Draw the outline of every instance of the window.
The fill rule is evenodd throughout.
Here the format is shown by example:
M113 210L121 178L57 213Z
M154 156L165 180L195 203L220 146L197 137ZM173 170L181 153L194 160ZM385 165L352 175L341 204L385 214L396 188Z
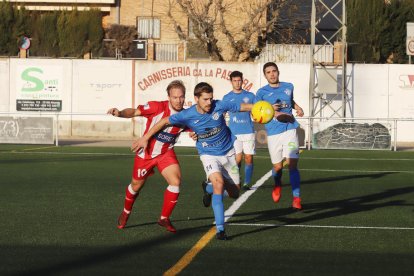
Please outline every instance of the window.
M188 36L191 40L192 39L196 38L193 29L194 31L194 24L192 20L188 19Z
M159 39L160 37L160 19L156 18L137 17L137 25L138 37L141 38L150 38Z

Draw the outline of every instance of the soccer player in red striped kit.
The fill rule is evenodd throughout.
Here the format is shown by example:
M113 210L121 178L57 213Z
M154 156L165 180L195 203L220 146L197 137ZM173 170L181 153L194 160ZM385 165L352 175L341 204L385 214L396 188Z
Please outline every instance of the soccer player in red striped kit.
M118 228L123 229L126 225L134 203L145 183L148 177L154 174L154 167L156 167L166 181L168 185L164 193L164 200L160 218L158 222L159 225L166 228L166 230L174 233L176 230L169 218L177 202L179 196L181 179L181 174L180 167L173 148L175 142L179 135L184 129L177 126L171 126L159 132L151 138L146 149L137 152L135 157L131 183L127 186L124 204L124 208L118 219ZM146 128L144 134L154 125L163 118L175 114L183 109L185 98L185 87L182 81L174 80L167 87L168 101L151 101L144 105L139 105L136 109L132 108L127 108L120 111L116 108L109 109L107 113L117 117L130 118L140 116L147 118Z

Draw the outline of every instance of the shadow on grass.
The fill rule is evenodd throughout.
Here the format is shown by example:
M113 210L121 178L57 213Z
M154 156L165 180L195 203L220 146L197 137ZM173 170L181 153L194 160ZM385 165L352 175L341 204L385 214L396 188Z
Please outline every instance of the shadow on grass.
M374 173L358 174L352 175L340 176L321 178L316 178L314 179L301 181L301 185L317 184L329 182L339 181L343 181L355 179L362 179L364 178L377 179L388 175L395 174L395 172L387 172L379 173ZM271 177L269 180L272 184L270 185L265 185L259 188L262 189L273 189L273 180ZM284 184L281 186L290 186L290 184Z
M214 221L214 217L212 214L212 216L192 218L190 219L171 219L171 221L174 225L174 222L178 222L193 221L198 221L207 220L211 222ZM158 223L156 222L147 222L149 223L136 224L124 226L126 227L124 229L140 227L145 226L151 225L155 225ZM180 229L178 233L182 232L181 231ZM209 225L212 226L213 224Z
M285 217L297 212L291 208L274 209L265 211L237 214L233 216L231 222L236 223L258 223L266 221L278 221L274 227L269 226L263 227L231 236L234 238L275 228L285 225L302 224L323 219L342 216L355 213L364 212L380 208L395 206L414 206L413 204L408 204L402 200L391 200L384 202L378 202L392 197L414 193L414 187L401 187L403 188L390 189L380 192L374 194L340 200L336 200L317 203L312 203L303 205L303 211L298 211L304 214L304 217L296 218ZM242 218L248 216L253 216L253 218L244 219Z
M137 263L140 255L146 256L146 253L152 253L158 247L175 243L185 239L190 235L200 235L205 233L213 225L209 224L196 227L181 229L175 234L166 231L156 237L125 245L114 246L105 248L94 248L58 247L60 246L52 247L48 246L44 248L39 247L33 248L29 246L25 249L23 248L19 249L26 252L32 250L38 251L39 256L36 258L41 258L41 255L47 253L50 258L50 252L55 251L56 259L53 258L54 262L48 265L31 264L32 267L17 267L13 267L13 270L16 275L43 275L70 274L91 269L98 269L102 266L108 269L101 272L105 274L119 272L121 275L128 271L134 275L139 274L138 270L128 270L132 267L136 268L137 264L128 264L132 256L137 259ZM156 260L148 261L147 266L141 263L142 271L152 270L151 273L157 273L167 270L171 264L164 258L164 261ZM177 247L177 250L171 249L158 253L159 259L166 254L175 260L181 249ZM129 226L134 227L155 224L153 223L146 223L144 224ZM66 256L64 261L62 261L62 255ZM171 250L177 251L174 254ZM145 258L141 257L141 262ZM113 265L108 265L113 262Z

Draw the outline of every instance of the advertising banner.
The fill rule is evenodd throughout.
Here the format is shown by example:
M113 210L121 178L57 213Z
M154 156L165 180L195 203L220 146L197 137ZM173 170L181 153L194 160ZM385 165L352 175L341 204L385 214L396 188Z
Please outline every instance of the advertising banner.
M193 93L195 85L200 82L207 82L213 86L215 99L222 99L225 94L232 90L229 76L231 72L237 70L242 72L244 76L244 81L243 88L248 91L254 92L259 88L259 84L254 82L260 79L260 71L257 70L257 64L249 63L240 64L240 63L218 63L207 62L203 63L195 62L185 62L181 63L173 62L136 62L135 76L136 84L136 90L135 105L145 104L149 101L158 101L167 100L167 95L166 88L171 81L178 79L183 81L187 89L184 108L188 108L195 103ZM194 146L195 142L190 139L186 133L179 136L176 146Z
M149 101L158 101L167 99L167 95L166 88L171 81L178 79L183 81L187 89L186 96L186 106L190 106L194 103L193 90L196 84L200 82L207 82L214 87L214 99L222 99L223 96L232 89L229 79L230 72L237 70L244 74L244 83L243 88L248 91L254 92L260 87L256 80L260 80L257 64L249 63L239 64L241 63L221 63L207 62L203 63L193 62L184 62L180 63L174 62L136 62L135 76L136 84L136 105L140 104L144 104Z
M133 61L125 60L76 60L73 64L73 108L72 112L77 113L92 113L104 115L109 108L114 107L122 109L132 107L132 69ZM88 120L95 119L100 120L104 118L94 118L89 115Z
M0 118L0 143L25 144L54 144L54 139L53 135L54 133L54 129L53 118L49 117L14 117L4 116Z
M37 66L31 65L17 65L16 70L16 111L52 111L54 112L62 110L62 98L63 76L63 67L58 65L41 65Z

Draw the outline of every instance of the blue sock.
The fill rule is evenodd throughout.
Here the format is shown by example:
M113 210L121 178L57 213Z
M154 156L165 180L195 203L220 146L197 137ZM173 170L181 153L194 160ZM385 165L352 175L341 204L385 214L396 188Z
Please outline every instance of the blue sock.
M207 193L212 194L213 194L213 187L211 182L208 182L206 188Z
M213 187L211 182L208 182L206 188L207 193L212 194L213 194ZM229 196L227 191L225 190L224 189L223 195L224 197L228 197Z
M253 164L245 164L245 178L244 183L246 184L250 184L253 172Z
M223 195L217 194L213 194L212 197L212 206L214 214L216 225L217 232L222 231L224 231L224 212Z
M290 180L292 188L292 193L294 197L300 197L300 177L299 170L297 169L296 169L289 170L289 172Z
M281 181L282 177L282 170L281 170L278 172L275 171L273 167L272 172L273 177L275 185L276 186L280 186L282 185Z

